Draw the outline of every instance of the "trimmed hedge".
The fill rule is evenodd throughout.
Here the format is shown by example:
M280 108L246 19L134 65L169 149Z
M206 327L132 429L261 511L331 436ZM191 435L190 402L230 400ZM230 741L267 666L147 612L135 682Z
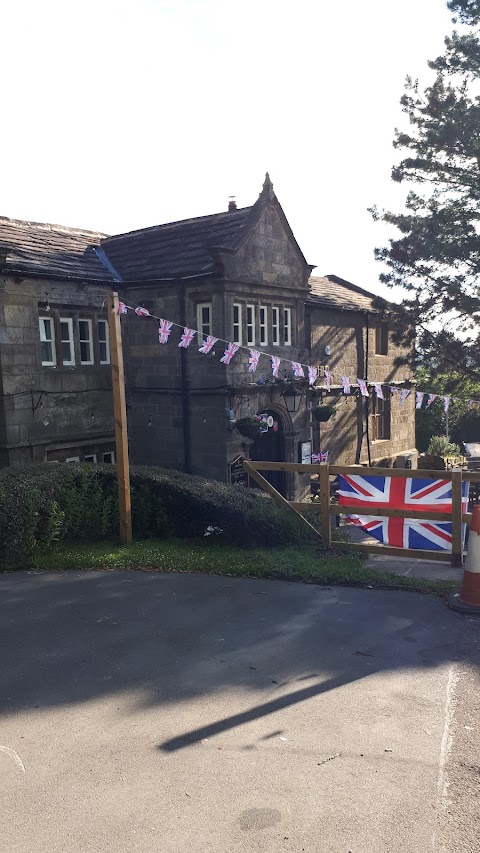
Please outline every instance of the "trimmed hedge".
M118 498L115 466L57 465L44 464L0 470L0 549L5 567L25 563L37 544L48 545L55 541L73 542L115 539L118 534ZM132 521L134 538L203 538L208 527L220 528L222 542L243 547L262 547L299 543L305 540L304 528L293 514L277 507L271 499L263 493L169 470L146 467L131 467Z

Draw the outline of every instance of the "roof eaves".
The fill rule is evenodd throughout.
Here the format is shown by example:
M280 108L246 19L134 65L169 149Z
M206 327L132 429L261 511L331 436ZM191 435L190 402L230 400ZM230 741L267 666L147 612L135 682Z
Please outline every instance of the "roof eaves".
M93 283L108 284L111 280L106 277L98 278L88 273L78 274L74 274L56 271L42 269L38 270L26 267L14 266L7 265L2 267L1 270L4 275L20 276L34 278L59 281L69 281Z
M362 306L339 302L331 298L318 296L310 293L304 305L312 307L317 305L335 310L346 312L350 312L366 314L373 313L380 313L380 311L372 306Z

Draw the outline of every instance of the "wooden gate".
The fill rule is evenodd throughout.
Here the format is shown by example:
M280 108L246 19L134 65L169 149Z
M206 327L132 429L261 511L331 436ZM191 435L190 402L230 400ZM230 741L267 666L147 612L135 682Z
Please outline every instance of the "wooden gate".
M252 479L271 495L278 505L289 508L300 516L310 535L321 536L322 542L326 548L332 548L331 517L349 514L359 514L359 506L340 505L330 499L330 478L343 474L440 480L450 480L452 484L452 512L448 513L428 510L407 510L369 504L367 514L371 516L423 519L433 521L452 521L452 552L401 548L378 544L356 543L334 541L334 549L367 553L381 553L386 556L413 557L417 559L426 559L450 562L452 566L462 566L463 559L462 538L462 523L470 524L471 513L463 513L462 500L462 481L480 482L480 473L460 470L442 471L384 468L366 468L362 466L341 466L322 463L318 465L294 463L257 462L245 460L244 469ZM294 472L319 476L319 503L287 501L258 471L273 471ZM317 510L320 515L320 533L300 514L306 511Z

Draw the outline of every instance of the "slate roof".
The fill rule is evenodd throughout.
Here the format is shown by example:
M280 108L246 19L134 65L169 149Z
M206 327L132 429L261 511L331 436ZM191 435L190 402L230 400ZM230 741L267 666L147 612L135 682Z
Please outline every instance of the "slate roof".
M105 281L112 281L112 274L96 255L95 250L106 235L57 225L15 220L0 216L0 257L6 253L6 261L0 265L8 272L19 272L33 275Z
M379 298L373 294L353 284L334 275L329 275L322 277L311 276L309 282L311 290L306 303L311 305L315 304L339 310L358 311L376 313L380 312Z
M250 222L249 217L253 207L247 207L231 211L169 223L106 238L102 242L102 248L124 281L144 281L193 276L214 271L215 262L209 250L213 248L235 249L241 242Z
M49 277L129 283L161 281L207 275L215 272L217 264L216 250L236 251L240 246L268 203L274 202L292 241L306 264L305 260L273 191L273 185L267 172L261 193L253 206L239 209L235 207L225 212L164 224L113 236L55 225L13 220L0 217L0 267L6 271Z

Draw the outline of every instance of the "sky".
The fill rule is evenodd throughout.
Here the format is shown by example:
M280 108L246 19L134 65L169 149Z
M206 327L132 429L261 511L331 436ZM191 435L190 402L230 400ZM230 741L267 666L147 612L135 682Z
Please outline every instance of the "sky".
M442 53L444 37L452 28L444 0L345 0L336 3L322 0L128 0L19 0L2 4L0 70L2 82L0 152L1 172L0 215L82 228L111 234L225 210L232 194L240 207L254 204L268 169L277 195L307 261L318 266L314 275L336 274L376 293L387 293L377 280L381 269L372 251L396 233L371 220L367 207L401 209L405 190L391 182L391 168L399 156L392 146L395 126L407 127L399 102L407 73L427 84L431 78L426 61Z

